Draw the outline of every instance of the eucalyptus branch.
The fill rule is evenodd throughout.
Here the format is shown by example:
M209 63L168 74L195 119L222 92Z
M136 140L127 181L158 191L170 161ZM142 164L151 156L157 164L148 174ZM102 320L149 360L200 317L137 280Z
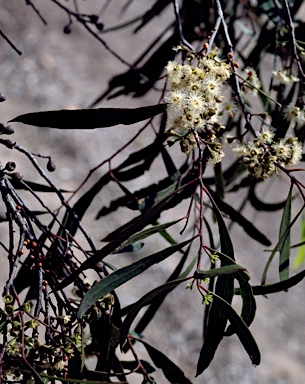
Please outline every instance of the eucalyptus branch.
M287 0L284 0L284 2L286 10L288 16L291 33L291 36L293 49L295 60L296 60L299 71L303 78L304 80L305 78L305 74L302 67L297 51L297 44L295 35L295 31L292 18L291 15L290 8L288 4Z
M193 47L184 37L183 33L182 26L179 9L179 1L177 0L173 0L174 9L175 13L176 20L178 28L180 40L187 48L189 48L191 52L193 52L195 51Z

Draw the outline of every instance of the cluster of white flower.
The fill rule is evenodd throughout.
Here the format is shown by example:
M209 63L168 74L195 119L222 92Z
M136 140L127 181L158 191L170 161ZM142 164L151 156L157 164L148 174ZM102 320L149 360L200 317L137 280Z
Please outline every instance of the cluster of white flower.
M265 180L275 172L276 168L276 163L284 167L294 165L300 161L302 154L302 143L295 138L289 137L285 139L279 139L278 141L274 141L274 132L269 129L265 129L262 133L257 132L257 136L253 141L243 142L239 143L233 150L241 158L243 162L248 168L249 174L259 179Z
M166 67L168 76L168 84L170 89L165 96L164 100L168 105L168 134L175 137L173 141L179 140L182 151L188 154L190 150L197 147L202 143L206 145L210 152L210 163L215 164L220 161L224 155L222 148L221 143L217 142L217 133L220 129L224 128L221 124L221 116L225 114L234 114L236 107L234 102L224 102L221 94L223 83L229 78L231 73L228 64L218 58L214 50L208 55L198 60L198 67L193 67L188 64L181 65L171 60Z

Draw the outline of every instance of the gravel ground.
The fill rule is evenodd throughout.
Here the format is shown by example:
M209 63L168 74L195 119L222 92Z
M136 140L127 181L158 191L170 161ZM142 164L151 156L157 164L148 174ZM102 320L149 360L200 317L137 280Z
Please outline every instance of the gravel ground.
M0 91L6 94L8 100L0 105L1 122L5 122L22 113L43 110L87 107L106 87L108 78L127 69L114 58L91 36L79 26L72 24L72 34L64 35L63 28L69 21L52 1L35 2L48 23L46 28L31 8L16 0L0 0L0 28L23 53L20 57L0 38ZM202 308L198 295L182 289L174 291L166 301L154 323L148 328L147 341L157 346L184 370L193 383L225 384L233 382L247 384L300 384L304 382L305 343L305 330L304 283L286 292L266 298L257 298L258 314L251 329L262 351L262 364L254 369L236 336L224 339L211 366L199 378L193 379L198 355L201 346ZM49 129L40 129L14 123L16 141L33 152L51 156L58 167L52 178L62 188L71 190L75 189L91 168L112 154L136 132L136 126L92 131L67 132ZM263 247L252 243L247 236L235 227L232 232L238 261L247 266L254 283L258 283L267 257ZM98 241L109 231L127 219L125 211L113 216L112 220L92 222L97 210L120 192L110 186L96 199L84 221L92 230L94 240ZM140 53L150 39L150 30L145 28L140 35L134 36L130 30L111 35L105 35L105 40L131 63ZM140 278L135 285L121 290L122 300L129 303L139 298L139 291L144 293L166 278L172 265L165 263L162 271L148 277L144 284ZM249 208L248 213L265 234L271 238L276 238L280 219L276 214L256 216ZM141 101L122 97L103 103L103 106L134 106L154 104L157 100L157 94L152 92ZM107 27L118 22L116 8L125 2L111 2L102 19ZM27 180L35 177L31 169L22 158L15 159L18 169ZM128 19L133 16L134 8L139 15L152 1L137 1L137 6L130 6L123 18ZM279 201L287 195L287 187L284 191L273 184L275 192L267 195L268 201ZM152 134L148 134L137 139L130 151L142 147L151 141ZM160 29L172 18L167 13L153 23L153 28ZM83 5L95 12L104 2L91 0ZM11 152L1 147L1 163L11 160ZM157 163L153 168L153 177L159 178L164 171ZM133 190L138 187L137 183L131 183L127 186ZM108 169L104 168L97 173L97 178ZM161 373L159 383L167 382ZM276 281L276 275L271 274L270 281ZM148 183L147 175L139 182ZM296 242L299 234L295 234ZM154 244L147 243L152 248Z

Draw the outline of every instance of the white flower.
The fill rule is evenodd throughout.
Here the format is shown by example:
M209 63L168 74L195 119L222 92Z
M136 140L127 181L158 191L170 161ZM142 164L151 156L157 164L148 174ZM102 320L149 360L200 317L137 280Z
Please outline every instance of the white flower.
M63 370L65 366L65 362L62 360L59 361L54 364L55 371L56 370L61 371Z
M285 142L283 139L280 139L279 141L273 144L272 143L272 148L274 149L276 157L280 160L284 161L285 160L291 156L290 145L286 143Z
M257 135L259 141L263 143L267 144L271 143L276 133L268 128L264 128L262 132L258 132Z
M210 146L207 146L210 152L210 156L209 161L208 159L209 164L214 165L220 162L225 155L225 154L220 147L220 149L213 150Z
M227 112L228 113L236 113L237 109L237 105L234 101L230 100L231 101L225 101L220 103L219 110L219 112L223 114L223 113Z
M281 84L289 84L291 82L289 77L286 75L286 71L280 72L282 71L275 72L277 71L272 71L272 73L279 82Z
M300 80L298 77L294 76L291 73L288 77L287 72L287 70L283 70L285 71L273 71L272 73L279 82L281 84L289 84L295 82L299 82Z
M292 103L291 103L283 109L284 117L287 121L291 122L291 125L298 123L302 120L304 119L304 115L300 108L296 106Z
M261 83L258 77L256 72L253 68L249 67L245 67L245 72L247 72L247 77L246 79L250 84L251 85L247 84L254 94L257 94L257 89L261 88ZM252 85L253 87L250 86Z
M290 160L288 164L286 165L294 165L298 163L301 160L302 156L302 143L299 141L295 141L291 148L292 155Z
M203 92L205 92L206 97L208 101L210 101L215 98L217 98L221 95L220 94L222 87L222 83L214 78L210 76L207 76L203 81L202 86Z
M202 94L199 92L192 92L187 95L186 100L187 105L190 110L201 110L203 107L203 103Z
M164 98L164 101L170 105L172 107L182 107L185 99L185 93L182 92L178 90L176 91L172 91L168 92Z

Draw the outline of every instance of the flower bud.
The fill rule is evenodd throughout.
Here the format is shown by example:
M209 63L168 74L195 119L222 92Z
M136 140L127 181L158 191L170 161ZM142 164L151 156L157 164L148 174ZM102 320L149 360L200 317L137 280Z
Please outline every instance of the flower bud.
M3 299L5 305L9 304L13 302L13 296L9 294L8 294L4 296Z
M50 158L47 164L47 170L50 172L54 172L56 169L56 167L54 163L51 159L52 158Z

